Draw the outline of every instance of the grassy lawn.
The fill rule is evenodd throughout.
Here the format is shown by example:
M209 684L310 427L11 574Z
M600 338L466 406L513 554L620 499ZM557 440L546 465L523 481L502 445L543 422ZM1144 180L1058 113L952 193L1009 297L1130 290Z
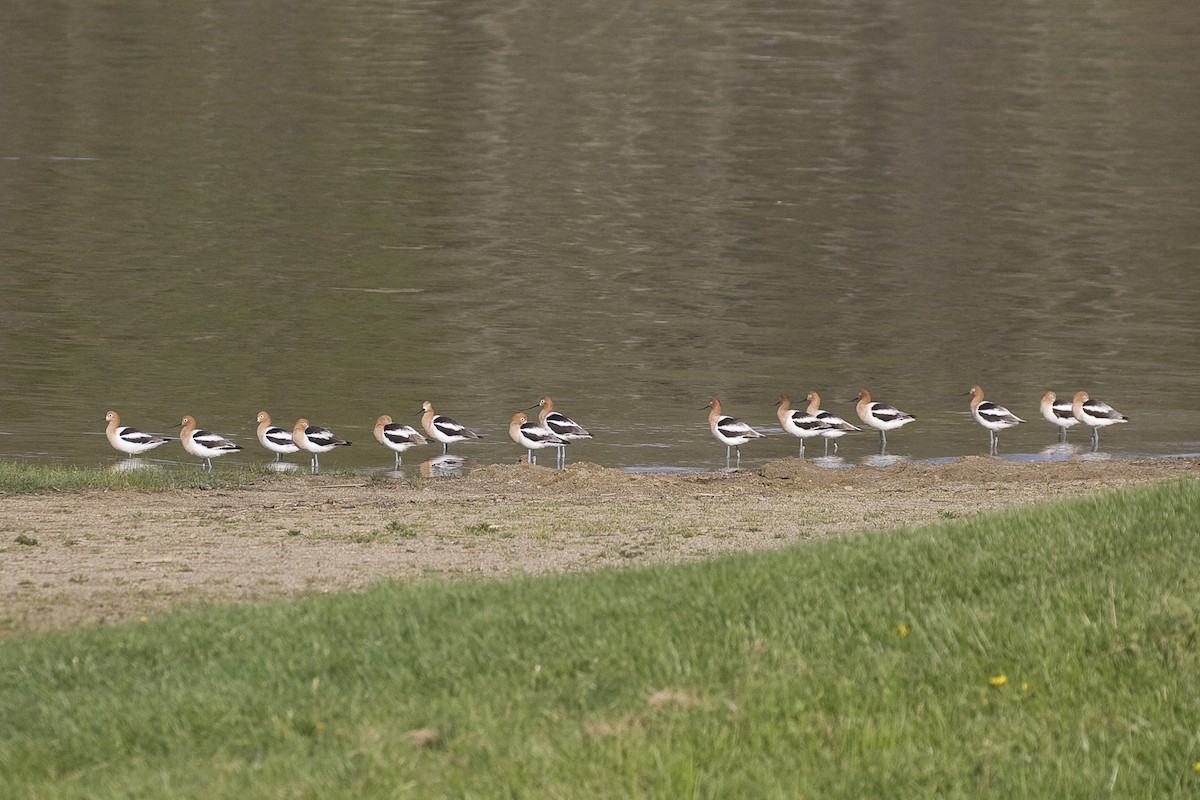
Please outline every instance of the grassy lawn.
M582 798L1012 797L1200 797L1200 483L1179 482L910 530L852 537L699 564L494 582L428 582L270 605L195 610L135 625L12 640L0 644L0 796L7 798L577 797Z

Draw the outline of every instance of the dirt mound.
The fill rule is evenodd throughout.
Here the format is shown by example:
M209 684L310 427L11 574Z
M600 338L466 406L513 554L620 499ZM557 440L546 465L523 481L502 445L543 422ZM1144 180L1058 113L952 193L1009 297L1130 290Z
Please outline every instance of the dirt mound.
M794 486L827 488L833 486L845 485L856 477L851 474L854 470L822 467L811 462L793 458L770 461L757 471L760 476L769 481L788 481Z

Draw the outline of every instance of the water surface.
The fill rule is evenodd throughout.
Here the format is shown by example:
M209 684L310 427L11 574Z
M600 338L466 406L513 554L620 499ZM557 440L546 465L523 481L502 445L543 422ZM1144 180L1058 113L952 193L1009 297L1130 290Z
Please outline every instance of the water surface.
M1134 419L1102 435L1101 452L1117 457L1198 451L1196 342L1200 341L1200 108L1194 102L1200 20L1186 4L944 4L877 2L500 3L424 2L109 4L17 2L0 29L4 111L0 125L0 458L99 465L115 459L100 434L108 407L136 426L166 433L186 413L208 428L247 439L242 461L268 460L251 438L259 409L286 423L302 415L356 442L321 459L324 467L388 467L393 457L370 438L379 413L415 423L422 400L486 434L484 443L453 448L472 463L515 460L521 452L505 435L510 414L547 394L598 437L573 447L569 458L634 469L724 466L724 449L709 438L702 407L717 394L730 412L776 434L743 448L743 467L796 450L773 417L777 395L818 390L843 417L860 386L919 417L889 437L890 454L927 460L987 452L987 435L967 416L965 392L975 383L1030 423L1002 436L1002 454L1052 458L1057 433L1036 414L1041 391L1088 389ZM846 463L859 463L879 449L874 434L841 440ZM184 461L176 444L154 455Z

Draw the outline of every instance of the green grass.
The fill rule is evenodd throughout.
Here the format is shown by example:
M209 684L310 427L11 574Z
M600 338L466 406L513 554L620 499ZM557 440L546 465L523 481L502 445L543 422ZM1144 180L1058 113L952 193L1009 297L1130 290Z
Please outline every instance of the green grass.
M883 797L1162 798L1200 796L1200 613L1200 567L1196 542L1200 484L1190 481L884 534L873 534L691 565L505 581L387 585L367 592L261 606L197 610L138 625L13 640L0 644L0 795L7 798L214 797L712 798Z
M39 493L113 489L136 489L150 491L164 491L174 489L219 488L240 488L272 475L266 468L240 466L217 468L211 473L192 466L175 469L139 469L126 472L115 472L108 468L40 465L0 461L0 493Z

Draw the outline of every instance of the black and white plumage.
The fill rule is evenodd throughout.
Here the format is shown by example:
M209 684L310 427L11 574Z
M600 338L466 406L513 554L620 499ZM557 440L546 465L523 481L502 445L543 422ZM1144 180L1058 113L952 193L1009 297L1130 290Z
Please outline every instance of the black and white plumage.
M790 396L785 393L780 395L777 405L777 416L784 430L789 433L799 438L799 455L803 456L805 439L820 436L827 425L815 415L808 412L792 409Z
M857 398L856 411L861 420L867 425L880 431L881 448L886 448L886 431L896 429L916 420L915 417L906 413L887 403L872 401L870 393L865 388L860 390Z
M1059 439L1065 441L1067 429L1081 423L1074 415L1072 411L1072 402L1068 400L1058 400L1055 392L1047 391L1041 397L1039 409L1043 417L1049 422L1057 426L1059 430Z
M300 448L312 454L312 473L316 474L319 469L319 462L318 455L332 450L337 447L344 446L351 446L351 442L343 440L334 435L329 429L310 425L307 419L301 418L293 425L292 436L293 440Z
M726 465L729 466L731 449L737 452L737 463L740 467L740 445L744 444L752 439L763 438L764 434L757 431L743 421L727 415L722 414L721 402L716 398L712 398L706 408L710 409L708 420L710 430L713 436L727 447L727 454Z
M551 447L557 448L561 451L568 442L548 427L530 421L524 412L516 412L510 421L509 432L510 438L519 445L527 449L529 464L536 464L535 450Z
M836 454L838 447L837 439L849 433L860 432L860 428L851 424L833 413L820 408L821 398L817 392L811 390L806 397L808 402L807 413L821 421L825 426L819 433L825 440L825 455L828 455L828 445L832 440Z
M480 435L448 417L437 414L429 400L422 403L422 425L429 437L443 444L443 454L447 454L449 443L480 439Z
M181 443L187 452L204 460L207 471L212 471L211 458L242 451L242 448L223 436L197 428L196 420L191 415L184 415L182 419Z
M275 461L280 461L282 456L298 452L299 448L295 443L290 432L280 427L273 425L270 415L265 411L260 411L255 419L258 424L256 432L257 439L264 448L276 454Z
M989 432L989 452L994 454L998 447L998 436L1000 431L1026 422L1012 413L1008 409L995 403L984 400L984 393L980 385L975 385L966 393L971 396L970 407L971 413L975 420Z
M413 427L393 422L392 416L382 414L377 420L374 427L374 434L377 441L395 452L395 465L398 470L401 464L401 454L414 447L428 444L427 439L423 436Z
M105 418L107 422L106 437L113 448L132 457L149 451L171 440L170 437L155 436L129 426L122 426L119 415L115 410L108 410Z
M1129 418L1112 407L1106 402L1090 398L1087 391L1079 391L1074 395L1072 403L1072 413L1078 420L1092 429L1091 436L1093 447L1098 447L1099 439L1099 428L1115 424L1128 422Z
M555 410L550 396L544 394L536 407L540 408L539 415L539 423L543 426L548 428L558 436L567 442L593 438L591 434L574 420ZM560 467L565 467L565 455L566 447L558 449L557 453Z

